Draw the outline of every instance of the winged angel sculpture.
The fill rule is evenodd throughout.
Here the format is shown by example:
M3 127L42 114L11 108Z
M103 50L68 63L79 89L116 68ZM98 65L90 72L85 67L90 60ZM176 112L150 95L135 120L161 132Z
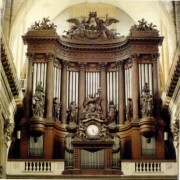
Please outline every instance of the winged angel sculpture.
M84 37L88 38L89 39L95 39L99 37L102 37L106 39L109 39L117 37L118 34L115 29L108 29L107 27L114 23L118 23L119 21L116 19L112 18L108 18L108 16L107 15L105 20L104 20L97 17L97 13L95 12L91 12L90 11L88 20L85 19L85 17L81 18L81 20L76 18L72 18L67 20L67 22L75 24L70 28L70 30L69 31L65 31L67 36L71 38L77 35L83 38Z

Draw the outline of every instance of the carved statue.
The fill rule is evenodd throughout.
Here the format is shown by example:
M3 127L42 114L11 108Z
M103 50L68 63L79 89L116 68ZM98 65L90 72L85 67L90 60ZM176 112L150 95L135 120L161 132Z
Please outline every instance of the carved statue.
M115 122L116 116L116 106L114 105L114 101L110 101L109 104L109 111L108 115L109 123L111 123Z
M113 142L112 155L112 168L117 169L115 168L120 168L120 161L121 157L120 150L120 137L116 134L114 132L113 137L114 137L113 140L114 144Z
M36 87L35 94L33 96L33 104L32 109L34 118L35 117L43 117L44 113L45 100L45 96L44 91L42 86L42 82L40 82Z
M138 23L140 24L132 26L130 31L134 31L132 30L139 31L149 31L158 32L158 30L154 28L158 27L157 26L152 24L153 23L147 24L147 20L146 22L145 19L141 19L143 20L139 20Z
M151 117L153 114L153 98L151 94L150 93L149 87L148 83L145 83L145 85L142 91L142 95L141 95L140 99L141 113L142 117Z
M132 99L130 98L127 99L126 113L126 120L132 120L133 114L133 106Z
M53 24L55 23L48 23L50 22L49 17L45 18L45 16L40 23L40 20L39 22L35 21L33 25L30 25L32 26L28 29L31 30L56 30L56 28L57 26Z
M114 30L110 30L106 27L108 26L112 25L111 24L119 22L117 19L111 18L109 18L106 14L106 19L104 20L97 17L97 13L95 12L90 12L89 15L87 22L84 16L81 20L80 20L76 18L72 18L67 20L67 22L75 24L70 28L70 30L69 31L65 31L66 33L66 37L70 37L71 38L76 36L77 37L92 39L96 39L100 37L104 38L105 39L109 39L116 38L119 33L115 33L117 32L113 29Z
M70 104L70 107L68 111L67 109L69 116L69 124L71 122L75 122L76 123L77 122L78 108L78 107L74 101L73 100Z
M54 116L58 119L60 118L60 112L61 104L56 96L54 99L53 97L53 112Z
M73 167L73 144L72 146L73 133L68 133L70 134L66 135L64 139L65 139L64 141L65 155L65 167L68 168Z
M79 20L75 18L70 18L72 19L68 19L67 22L76 24L72 26L71 27L69 31L64 31L68 34L66 35L71 35L69 36L73 37L71 36L75 34L84 35L85 27L87 24L85 21L85 18L84 18L81 20Z
M4 125L4 132L5 140L6 142L11 141L12 137L12 134L14 130L14 126L15 127L13 123L10 123L9 119L7 120L6 121Z
M102 112L101 102L102 100L101 94L101 90L99 88L98 91L93 97L93 94L89 94L89 98L88 96L84 101L83 106L84 104L84 108L83 113L87 115L88 117L88 115L93 113L98 115L98 113Z

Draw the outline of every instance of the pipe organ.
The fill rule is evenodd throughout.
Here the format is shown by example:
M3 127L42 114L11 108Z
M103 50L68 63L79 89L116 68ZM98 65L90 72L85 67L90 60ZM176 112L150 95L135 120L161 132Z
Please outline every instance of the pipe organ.
M47 29L40 29L32 27L23 38L24 42L28 45L28 50L29 63L27 80L25 117L21 120L20 126L22 137L20 144L20 150L21 158L29 158L37 156L39 158L52 159L54 153L58 153L58 157L65 158L66 167L82 169L98 169L108 171L108 168L113 169L113 167L120 168L120 159L144 159L144 157L162 159L164 158L164 144L160 140L163 133L163 121L158 115L158 109L155 109L159 100L158 71L158 46L161 45L163 38L158 35L157 31L153 28L147 32L146 30L139 30L137 25L131 28L129 37L124 38L112 33L108 28L94 30L90 24L81 31L72 30L68 32L66 36L60 36L56 33L55 29L47 24ZM97 135L95 136L89 134L88 126L95 128ZM97 22L96 13L92 12L88 15L90 19L95 18ZM36 114L30 113L33 105L39 113ZM74 136L68 135L68 132L77 134ZM114 149L114 144L117 140L117 148ZM44 107L44 114L40 113ZM91 147L94 141L96 146ZM54 149L55 144L59 145ZM45 102L43 107L41 102ZM35 150L37 146L40 150ZM107 160L107 155L111 161ZM111 173L115 173L114 169Z

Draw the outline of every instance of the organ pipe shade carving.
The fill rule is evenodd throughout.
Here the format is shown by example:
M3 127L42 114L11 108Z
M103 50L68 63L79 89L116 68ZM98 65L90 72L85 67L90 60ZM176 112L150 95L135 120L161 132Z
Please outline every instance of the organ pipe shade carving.
M86 77L85 79L86 83L85 85L86 89L85 87L86 91L86 96L87 98L89 94L93 94L93 95L97 92L98 92L99 87L100 89L100 73L98 72L86 72L85 75L86 73Z
M113 71L115 72L107 72L107 105L111 102L109 101L113 101L115 106L116 106L117 109L118 107L118 81L119 83L118 78L118 71Z
M31 94L35 94L35 90L38 83L42 82L42 86L45 93L46 91L46 81L47 67L47 63L33 63L33 93Z
M132 99L132 82L133 84L132 75L132 68L129 68L125 70L125 97L126 95L125 101L127 106L128 98L130 98Z
M54 97L57 97L60 103L61 89L61 69L57 67L54 67Z
M76 102L74 103L78 104L78 93L79 77L79 72L75 71L67 71L67 109L69 109L69 107L71 103L72 102Z

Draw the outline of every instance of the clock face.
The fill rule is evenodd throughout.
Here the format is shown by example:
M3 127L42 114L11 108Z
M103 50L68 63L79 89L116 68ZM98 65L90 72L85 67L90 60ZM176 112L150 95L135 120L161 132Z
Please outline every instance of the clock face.
M87 129L87 134L92 137L96 137L99 133L99 127L96 125L92 124L88 126Z

